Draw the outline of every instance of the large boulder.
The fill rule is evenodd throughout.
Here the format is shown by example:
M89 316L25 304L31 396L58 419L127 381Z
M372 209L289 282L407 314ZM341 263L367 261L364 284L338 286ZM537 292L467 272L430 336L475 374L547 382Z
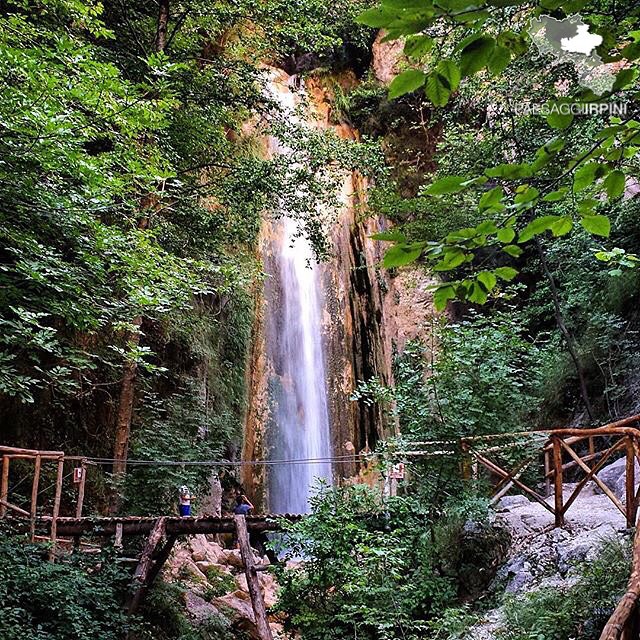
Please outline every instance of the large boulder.
M225 551L220 545L215 542L209 541L203 533L188 537L188 547L194 561L199 562L203 561L220 564L225 562Z
M623 457L604 467L598 472L597 476L620 500L624 502L626 491L626 458ZM636 459L635 464L635 485L636 491L640 483L640 466ZM601 488L597 486L596 493L603 493Z
M192 591L188 590L185 594L185 607L190 618L197 622L202 622L214 615L219 615L219 610L212 604Z

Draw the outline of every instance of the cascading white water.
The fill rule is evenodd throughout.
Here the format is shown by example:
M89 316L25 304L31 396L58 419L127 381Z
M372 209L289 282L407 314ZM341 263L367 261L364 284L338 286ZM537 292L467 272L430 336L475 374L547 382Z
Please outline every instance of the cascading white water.
M323 460L315 462L271 465L268 469L268 493L269 511L279 513L306 513L309 509L309 497L318 478L331 482L331 445L321 321L323 308L323 299L318 271L310 245L306 238L299 236L297 223L286 215L286 209L274 228L276 239L272 241L270 257L266 262L266 270L270 277L265 288L267 336L266 352L274 374L270 382L271 421L267 429L270 460ZM295 117L295 97L290 91L272 86L272 92L292 121ZM272 145L273 153L291 153L274 139Z

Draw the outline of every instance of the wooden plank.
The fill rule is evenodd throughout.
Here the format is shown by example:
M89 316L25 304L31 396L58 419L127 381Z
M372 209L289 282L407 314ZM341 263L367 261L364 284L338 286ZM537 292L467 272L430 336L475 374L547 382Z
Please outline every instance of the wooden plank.
M6 503L8 499L8 492L9 470L10 461L9 457L5 455L2 459L2 471L0 483L0 501ZM5 505L0 502L0 518L5 517L7 509Z
M114 547L117 549L123 549L122 537L123 539L123 523L120 522L116 524L115 532L115 536Z
M552 441L553 443L553 464L555 472L554 479L554 503L555 523L556 527L564 527L563 492L563 479L562 456L562 440L558 437L554 437Z
M535 500L552 513L554 513L553 507L552 507L545 501L543 497L516 478L510 478L514 485L518 487L533 498ZM480 454L473 452L477 460L491 471L503 478L509 477L509 474L494 463L484 457Z
M18 513L23 516L30 516L29 512L5 500L0 499L0 506L6 509L9 509Z
M126 609L129 614L135 613L146 591L148 575L153 563L153 554L165 533L166 529L166 517L160 517L156 521L147 540L134 574L133 581L133 592L126 605Z
M104 537L111 537L115 535L117 524L122 523L123 536L146 535L151 531L157 518L153 517L84 517L79 519L72 517L59 517L57 521L57 530L62 536L89 535ZM198 534L235 533L235 523L232 517L205 516L187 519L176 517L167 517L167 535L189 535ZM250 532L261 533L271 531L279 531L281 526L278 520L270 519L263 517L247 517L247 526ZM51 524L51 516L37 518L36 525L38 532L50 530ZM277 517L294 522L299 520L304 516L291 514L283 515Z
M612 491L599 479L597 475L592 475L593 480L603 491L626 518L626 512L624 507ZM565 449L576 461L581 468L588 474L592 471L591 470L568 445L566 445L560 440Z
M52 543L49 557L52 562L55 559L57 528L57 521L59 514L61 500L64 464L64 457L59 457L57 465L57 469L56 486L51 524L51 543Z
M30 538L32 542L35 540L35 522L37 514L37 500L38 494L42 460L40 455L35 456L34 469L30 505Z
M273 640L267 617L266 610L257 574L255 570L254 563L253 553L250 547L248 534L245 517L241 515L234 516L238 541L246 575L248 588L251 599L255 617L255 621L258 634L260 640Z

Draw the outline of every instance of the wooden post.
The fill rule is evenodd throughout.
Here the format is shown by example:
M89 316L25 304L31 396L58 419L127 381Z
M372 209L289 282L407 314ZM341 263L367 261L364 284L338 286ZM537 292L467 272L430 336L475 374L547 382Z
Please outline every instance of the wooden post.
M153 563L153 556L154 552L164 535L166 528L166 517L160 517L155 523L148 538L135 571L133 580L134 584L134 590L127 604L126 609L129 614L135 613L145 594L148 586L148 575Z
M626 475L625 480L626 496L625 505L627 525L628 528L633 528L635 525L637 509L637 505L635 497L635 453L633 443L633 436L630 435L626 437Z
M9 456L6 455L2 457L2 474L0 484L0 500L6 503L8 500L8 491L9 469L10 460ZM5 505L0 503L0 519L6 515L7 509Z
M234 517L238 541L246 575L248 588L251 599L255 617L256 626L260 640L273 640L267 617L266 610L254 562L253 554L250 547L245 515L235 515Z
M64 457L59 457L57 463L57 468L56 487L51 526L51 542L52 544L49 556L50 561L55 561L56 542L57 534L57 519L59 515L62 489L64 462Z
M81 480L79 485L77 501L76 508L76 518L80 518L82 515L83 505L85 492L86 474L87 470L86 465L86 461L84 458L81 462L82 474Z
M472 460L469 449L469 446L467 442L463 440L461 443L462 456L461 463L462 479L466 481L470 480L472 476Z
M35 458L34 469L34 473L32 485L30 508L30 539L33 543L35 539L35 521L37 514L37 501L41 468L41 456L38 454Z
M120 551L123 547L122 538L123 540L123 525L121 521L115 525L115 536L114 547Z
M559 437L553 437L553 459L554 473L555 523L555 527L564 527L563 495L563 479L562 456L562 446Z
M551 469L550 459L550 455L549 450L545 448L544 451L544 462L545 484L545 497L549 497L551 493L551 482L549 473Z

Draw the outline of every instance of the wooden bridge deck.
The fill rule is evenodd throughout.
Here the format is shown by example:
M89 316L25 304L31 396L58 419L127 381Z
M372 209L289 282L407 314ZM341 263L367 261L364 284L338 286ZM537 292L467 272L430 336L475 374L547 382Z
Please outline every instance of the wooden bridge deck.
M116 535L118 528L123 536L149 535L160 516L139 517L135 516L115 517L70 517L57 517L57 536L89 536L108 537ZM166 524L166 535L175 535L231 533L236 532L236 523L233 516L173 517L163 517ZM281 529L280 518L293 522L300 520L304 516L297 514L266 514L246 517L248 532L260 532L277 531ZM50 516L36 519L35 529L39 534L50 535L53 520ZM15 517L10 520L17 527L29 531L30 522L28 518Z

